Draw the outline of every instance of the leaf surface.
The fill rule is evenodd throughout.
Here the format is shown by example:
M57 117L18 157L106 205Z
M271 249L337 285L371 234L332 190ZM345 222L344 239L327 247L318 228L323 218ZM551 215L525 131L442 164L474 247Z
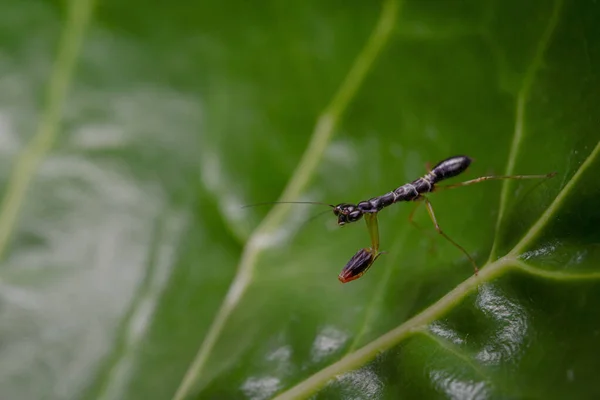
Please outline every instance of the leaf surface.
M417 1L256 3L207 1L195 4L111 0L60 2L27 0L7 5L0 18L0 125L3 201L0 212L1 300L0 398L178 399L191 398L281 398L593 398L600 395L597 385L600 288L599 133L600 5L587 1L421 2ZM492 174L559 174L545 181L491 181L429 196L442 229L471 253L482 268L477 277L463 254L436 234L424 210L417 211L416 222L429 232L422 233L406 222L412 204L397 204L379 213L382 249L386 251L363 278L342 286L335 277L354 253L370 244L363 222L338 229L331 216L306 222L325 207L294 205L242 208L243 204L277 200L314 200L328 203L355 202L382 194L425 173L426 165L456 154L466 154L476 159L463 179Z

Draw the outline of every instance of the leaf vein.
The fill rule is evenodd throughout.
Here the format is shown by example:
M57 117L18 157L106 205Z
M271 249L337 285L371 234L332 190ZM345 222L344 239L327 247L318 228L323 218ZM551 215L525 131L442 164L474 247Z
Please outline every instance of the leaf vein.
M490 281L500 275L515 261L511 258L505 257L486 265L477 276L474 275L464 281L435 303L410 319L359 349L311 376L297 385L277 396L274 400L284 400L306 398L324 385L333 378L349 370L358 368L371 360L378 354L391 348L414 333L423 330L428 324L444 315L465 297L477 288L480 283Z
M0 210L0 257L2 257L13 233L27 190L38 168L56 140L64 103L77 61L77 58L93 8L93 0L82 0L69 2L67 22L59 40L58 51L46 93L45 106L35 134L17 158L9 177L4 198Z
M514 262L514 267L519 270L526 272L531 275L542 277L548 279L560 281L569 281L592 280L600 279L600 272L575 272L553 271L537 268L517 259Z
M389 38L394 27L399 7L399 0L386 0L375 28L362 50L358 55L336 94L318 119L310 141L291 179L280 197L278 201L291 201L299 197L308 184L315 172L342 116ZM275 205L250 237L242 253L237 272L221 305L194 359L185 374L173 398L175 400L181 400L188 396L194 384L199 377L214 346L229 317L239 302L252 280L255 265L261 251L266 247L264 238L277 229L289 211L291 205L283 203Z
M460 352L458 347L453 344L433 334L429 330L424 330L420 333L428 338L433 341L440 347L444 350L450 353L454 356L462 360L472 368L474 372L486 381L489 381L489 378L485 374L485 373L478 364L474 363L472 359L465 354Z
M560 12L562 8L562 0L556 0L553 8L551 17L541 38L531 63L525 74L521 88L518 93L515 114L515 127L507 164L505 175L510 175L514 174L514 170L524 134L526 108L526 104L529 99L529 95L537 72L541 65L543 57L548 46L559 19ZM496 253L500 228L507 206L511 181L506 179L502 185L500 197L500 202L498 216L496 223L495 234L495 239L490 252L490 261L496 257Z
M586 170L588 169L600 152L600 140L595 147L573 176L558 194L550 205L536 222L510 252L509 255L514 256L522 252L526 245L534 239L540 233L542 229L549 221L556 211L562 204L567 196Z

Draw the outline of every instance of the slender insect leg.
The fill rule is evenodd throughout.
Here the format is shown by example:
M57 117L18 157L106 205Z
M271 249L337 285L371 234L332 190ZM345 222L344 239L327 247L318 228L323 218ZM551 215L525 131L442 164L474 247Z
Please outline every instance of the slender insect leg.
M466 255L474 267L476 276L478 272L478 268L476 263L474 260L465 249L453 240L443 232L439 225L437 221L431 204L428 198L424 198L430 217L432 220L438 233L440 234Z
M488 180L516 179L520 180L525 179L537 179L550 178L556 175L556 172L540 175L521 175L499 176L493 175L489 176L485 176L477 178L463 182L458 183L449 185L437 186L434 187L434 191L450 189L474 184Z
M422 203L423 205L424 197L420 197L412 201L416 202L416 203L409 215L408 220L411 225L428 236L430 240L429 253L435 253L435 238L433 234L429 231L425 229L414 221L414 216L419 208Z
M369 213L364 215L365 221L367 225L368 230L371 241L371 247L374 253L377 254L379 253L379 235L378 224L377 213Z
M409 223L415 227L416 228L421 230L422 229L414 220L414 216L416 212L419 208L422 203L423 199L423 197L419 197L418 199L414 200L416 204L410 213L408 219Z

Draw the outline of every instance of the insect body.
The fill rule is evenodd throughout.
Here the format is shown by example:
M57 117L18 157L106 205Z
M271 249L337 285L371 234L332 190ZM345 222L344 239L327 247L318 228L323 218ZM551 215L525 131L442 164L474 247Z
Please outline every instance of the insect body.
M539 175L485 176L456 184L439 187L435 185L439 182L458 175L465 171L472 162L471 158L464 156L455 156L442 161L436 165L424 176L383 195L356 204L342 203L332 207L339 226L358 221L364 216L371 239L371 248L365 248L358 251L345 266L338 278L343 283L357 279L365 273L382 253L379 249L379 239L377 213L387 206L403 201L421 202L425 203L430 217L433 222L438 233L463 252L472 264L477 275L478 269L476 263L466 250L444 233L437 222L433 208L426 194L441 189L449 189L473 184L492 179L536 179L553 177L555 173ZM409 218L411 223L415 208Z
M513 175L507 176L489 175L450 185L436 186L439 182L454 177L464 172L472 162L472 158L462 155L448 158L435 165L427 174L417 179L383 195L359 202L358 204L342 203L334 206L329 204L316 202L290 202L294 203L306 203L331 206L339 226L358 221L364 217L371 241L371 247L360 250L350 259L337 278L343 283L357 279L363 275L383 252L379 251L379 235L377 214L384 208L398 202L417 202L417 206L424 203L437 232L462 252L469 259L477 275L478 269L477 264L465 249L443 232L438 223L432 206L427 195L432 192L444 189L450 189L470 185L488 180L511 179L534 179L549 178L557 174L553 173L541 175ZM414 208L409 217L409 221L413 223L412 218L417 208ZM254 205L265 204L274 204L272 203L260 203Z
M458 175L466 170L472 161L469 157L463 156L457 156L445 160L439 163L428 173L424 176L410 183L404 185L392 191L381 196L375 197L368 200L359 202L357 205L345 203L339 204L334 207L333 212L338 218L338 223L340 226L350 222L354 222L360 220L364 214L370 214L379 212L384 208L397 202L404 201L415 201L420 199L423 194L433 191L436 183L441 181Z

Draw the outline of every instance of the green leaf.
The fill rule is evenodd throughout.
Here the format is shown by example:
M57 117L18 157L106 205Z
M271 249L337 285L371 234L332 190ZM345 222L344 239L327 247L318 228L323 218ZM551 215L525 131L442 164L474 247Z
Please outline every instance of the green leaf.
M600 167L600 40L600 4L584 1L379 1L228 2L56 1L25 0L4 5L0 18L0 130L3 192L0 213L0 321L0 398L156 399L427 398L594 398L600 396L597 380L600 323L595 316L600 302L600 182L595 175ZM269 201L357 202L381 194L424 174L427 165L456 154L469 154L476 162L454 182L491 174L558 174L553 179L486 182L430 195L440 227L474 257L481 269L477 277L465 256L435 232L424 209L415 216L424 233L407 223L412 204L396 204L379 213L381 248L386 251L362 278L342 286L335 277L357 250L370 244L363 222L337 229L333 215L306 222L327 207L285 204L247 208L241 205Z

